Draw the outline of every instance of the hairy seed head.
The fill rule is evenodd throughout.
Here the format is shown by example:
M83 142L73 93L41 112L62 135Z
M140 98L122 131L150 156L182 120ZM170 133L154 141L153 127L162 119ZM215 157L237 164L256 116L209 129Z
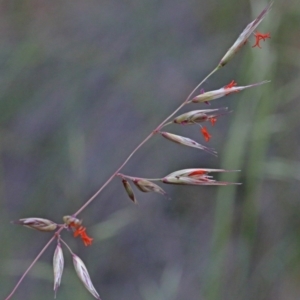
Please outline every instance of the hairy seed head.
M207 121L220 115L220 114L224 114L228 109L227 107L223 108L213 109L199 110L195 110L188 112L176 117L173 121L174 123L184 125L192 125L197 123L201 123Z
M133 182L140 191L145 192L156 192L161 194L165 196L167 196L167 193L159 186L153 183L152 182L145 179L139 178L137 178L132 180Z
M260 14L256 19L246 26L246 27L240 35L235 42L229 49L221 60L218 66L219 68L225 66L233 57L242 47L244 45L245 45L248 39L270 10L274 2L270 2Z
M59 286L60 286L62 275L64 267L64 261L63 252L60 243L58 243L54 253L53 260L54 281L54 289L55 297L56 299L56 294Z
M86 288L96 299L101 300L99 295L92 283L92 282L87 269L84 263L83 262L77 255L73 254L72 253L73 262L75 270L79 278Z
M127 194L132 201L136 204L137 202L136 198L132 189L128 181L124 178L123 177L122 182L124 187Z
M13 221L14 224L19 224L29 228L41 231L53 231L57 228L57 224L47 219L41 218L37 218L33 217L31 218L26 218L20 219L17 221Z
M193 140L189 138L177 135L167 132L161 132L161 135L165 138L171 141L182 145L191 147L206 151L207 152L211 154L216 155L216 151L215 151L212 149L202 145Z

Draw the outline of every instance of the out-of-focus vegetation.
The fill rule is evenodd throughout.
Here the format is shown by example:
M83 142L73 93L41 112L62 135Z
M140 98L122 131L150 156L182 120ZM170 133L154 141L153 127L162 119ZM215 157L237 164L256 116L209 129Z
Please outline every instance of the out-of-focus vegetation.
M74 213L100 186L124 160L138 143L181 103L198 82L214 68L242 30L267 5L265 1L211 1L205 0L119 1L73 0L59 1L13 0L0 2L0 149L1 153L0 192L1 197L0 298L5 298L33 259L52 235L9 224L11 220L36 216L62 223L62 216ZM253 38L234 59L205 83L205 90L222 87L233 79L242 85L269 79L272 83L212 102L212 108L227 106L234 112L218 119L217 125L208 129L213 136L210 145L219 151L218 159L203 152L173 144L157 136L145 145L122 171L127 174L144 177L159 177L181 168L204 167L239 169L243 171L218 178L244 183L233 187L164 187L173 199L168 201L160 195L136 193L139 203L136 207L128 200L119 178L115 179L81 215L95 243L87 248L65 231L63 237L87 265L96 288L103 299L160 300L280 299L291 300L300 299L300 137L299 133L300 63L300 7L298 1L278 1L257 30L271 33L271 39L261 43L262 49L252 48ZM52 258L55 244L53 244L24 280L13 299L53 299ZM66 266L57 299L86 299L90 297L75 274L69 254L65 250ZM197 127L173 127L169 131L188 136L204 143ZM190 109L207 108L202 105L191 105Z

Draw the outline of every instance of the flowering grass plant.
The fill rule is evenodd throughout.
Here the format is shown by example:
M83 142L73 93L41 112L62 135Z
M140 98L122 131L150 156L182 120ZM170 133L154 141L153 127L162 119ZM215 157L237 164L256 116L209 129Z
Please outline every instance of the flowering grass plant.
M88 235L87 230L82 224L82 220L77 218L80 213L89 206L112 180L119 177L127 194L133 203L138 203L132 184L140 191L146 193L153 192L158 193L168 198L169 197L162 187L157 184L191 185L218 185L222 186L235 184L236 185L240 183L215 180L210 173L227 172L234 172L237 170L209 169L204 167L196 166L192 168L180 170L175 170L171 173L161 178L142 178L130 175L120 173L121 170L134 154L138 150L153 136L159 134L164 138L175 143L207 152L213 155L218 154L215 150L189 138L165 131L161 129L171 125L195 125L199 126L205 142L209 142L211 135L203 123L210 123L214 126L220 116L226 116L230 111L225 107L214 109L203 109L191 110L185 113L178 115L177 114L183 107L198 104L209 104L210 101L235 93L240 92L246 89L259 86L269 81L264 81L239 87L234 80L222 87L216 90L206 92L202 90L197 94L198 90L205 81L214 73L224 67L247 42L251 35L254 34L255 42L253 48L262 48L261 42L270 38L270 33L266 33L254 32L257 27L269 11L273 3L269 3L256 19L246 26L244 30L222 58L216 68L199 83L177 109L172 113L160 124L138 145L121 165L107 180L91 198L86 201L84 205L71 215L62 217L64 223L60 224L50 220L37 217L23 218L13 222L14 223L33 229L46 232L54 232L52 237L29 266L5 300L10 300L24 278L41 256L48 248L51 243L56 241L57 245L53 257L54 289L55 298L61 282L64 268L64 261L63 246L68 250L72 257L75 271L84 286L95 299L101 299L93 284L87 268L83 262L71 249L61 237L61 232L64 230L72 231L74 238L79 237L85 246L91 246L93 242L93 238Z

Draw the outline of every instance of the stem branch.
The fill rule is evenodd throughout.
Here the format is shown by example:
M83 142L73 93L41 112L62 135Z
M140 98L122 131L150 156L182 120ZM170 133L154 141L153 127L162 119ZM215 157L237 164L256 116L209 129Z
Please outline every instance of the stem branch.
M135 153L138 150L155 134L170 120L184 105L186 105L192 96L201 85L212 75L220 68L218 67L217 67L205 77L192 91L181 105L171 114L152 132L137 146L127 158L121 165L109 178L92 197L86 201L80 209L75 213L72 215L75 217L85 209L101 192L112 180L127 163L130 159Z

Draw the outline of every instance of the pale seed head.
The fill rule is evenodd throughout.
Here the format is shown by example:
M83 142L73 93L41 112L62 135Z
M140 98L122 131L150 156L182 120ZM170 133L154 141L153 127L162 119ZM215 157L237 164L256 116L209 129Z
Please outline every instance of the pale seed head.
M228 95L234 93L239 92L245 89L261 85L267 83L271 82L269 81L264 81L260 82L252 84L245 86L239 86L227 88L226 86L219 89L203 93L198 95L191 100L191 102L196 103L200 103L209 101L217 99Z
M54 281L54 289L55 297L56 299L56 294L59 286L60 286L62 275L64 267L64 261L63 252L60 243L58 243L54 253L53 260Z
M122 182L124 187L127 194L132 201L133 201L136 205L137 201L135 197L134 193L128 181L124 178L123 177Z
M96 299L101 300L99 295L92 283L92 282L86 267L82 260L76 255L74 254L72 254L73 262L75 270L79 278L86 288Z
M162 188L148 180L140 178L136 178L132 180L133 182L140 191L145 192L156 192L161 194L165 196L167 196L167 194Z
M256 19L246 26L246 27L240 35L235 42L229 49L221 60L218 66L219 68L225 66L233 57L242 47L247 41L247 40L261 22L269 11L270 11L271 7L273 4L273 2L270 2L266 7L260 14Z
M13 221L14 224L19 224L29 228L41 231L53 231L57 228L57 224L47 219L41 218L37 218L33 217L31 218L26 218L20 219L17 221Z
M220 112L223 113L229 108L225 107L225 108L214 109L198 110L191 111L183 114L177 117L172 121L177 124L188 125L192 125L196 123L201 123L206 121L210 118L218 116Z
M185 169L177 171L174 172L164 177L161 181L164 183L170 184L187 185L219 185L240 184L238 183L222 182L214 180L212 176L208 175L208 173L215 172L234 172L230 170L218 169L195 168L192 169Z
M160 132L163 137L173 142L186 146L195 148L206 151L207 152L211 154L216 155L216 151L215 151L212 149L202 145L193 140L189 138L177 135L167 132Z

